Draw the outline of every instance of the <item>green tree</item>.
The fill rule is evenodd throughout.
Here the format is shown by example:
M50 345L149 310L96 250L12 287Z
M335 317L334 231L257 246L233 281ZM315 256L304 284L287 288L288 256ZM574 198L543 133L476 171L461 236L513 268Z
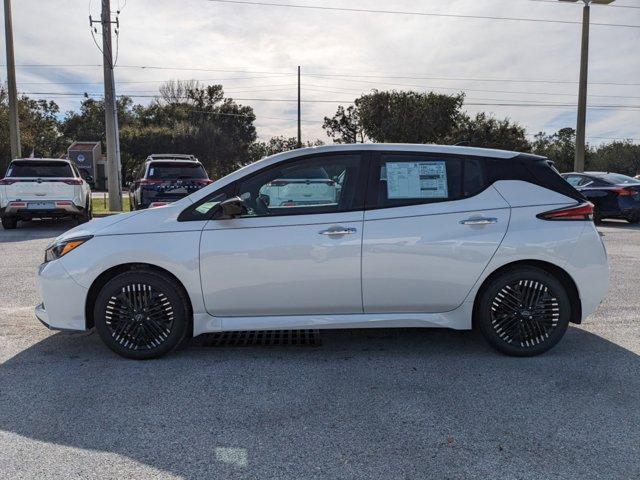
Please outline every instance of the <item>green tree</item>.
M250 148L250 157L252 162L268 156L298 148L297 143L297 137L292 137L277 136L271 138L267 141L257 141L252 144ZM303 142L303 147L311 147L324 145L321 140L311 141Z
M359 117L359 113L357 107L353 105L346 108L340 105L336 113L333 117L324 117L323 127L329 137L333 138L335 143L364 143L366 137Z
M628 141L616 141L599 146L593 153L594 161L593 159L594 169L619 173L631 176L634 176L640 173L640 145L634 144Z
M66 143L61 133L61 127L57 117L60 108L54 101L35 100L23 95L18 99L18 112L20 124L20 135L22 155L26 157L32 154L37 157L58 157L65 153ZM0 85L0 176L2 176L11 158L9 131L8 93L4 85Z
M525 152L531 151L531 145L526 136L525 128L518 124L507 119L501 120L495 118L483 112L471 117L463 113L459 118L453 134L450 139L450 143L467 142L470 146L486 148L493 148Z
M554 162L557 169L562 172L568 172L573 171L575 155L575 129L567 127L561 129L557 132L549 135L544 132L539 132L535 137L533 144L533 153L540 155L545 156Z

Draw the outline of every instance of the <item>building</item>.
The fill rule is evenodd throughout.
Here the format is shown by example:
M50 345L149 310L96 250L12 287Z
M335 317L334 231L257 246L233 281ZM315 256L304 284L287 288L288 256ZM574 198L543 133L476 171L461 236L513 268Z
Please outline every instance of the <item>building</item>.
M80 170L87 176L92 177L96 190L106 190L106 159L101 150L101 142L89 141L76 141L67 149L67 157L75 162Z

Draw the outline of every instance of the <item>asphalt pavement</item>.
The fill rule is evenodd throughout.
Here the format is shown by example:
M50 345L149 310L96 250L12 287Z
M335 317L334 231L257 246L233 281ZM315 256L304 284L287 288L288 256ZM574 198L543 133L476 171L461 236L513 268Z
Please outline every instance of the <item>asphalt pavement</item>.
M341 479L640 479L640 229L621 222L609 222L601 227L612 265L612 289L600 307L582 326L571 326L561 343L542 357L517 359L495 353L477 333L440 330L360 330L323 332L321 347L211 347L201 337L185 348L156 361L138 362L122 359L104 347L94 333L73 334L48 331L33 318L33 306L40 302L34 274L47 244L73 223L33 222L13 231L0 230L0 479L100 478Z

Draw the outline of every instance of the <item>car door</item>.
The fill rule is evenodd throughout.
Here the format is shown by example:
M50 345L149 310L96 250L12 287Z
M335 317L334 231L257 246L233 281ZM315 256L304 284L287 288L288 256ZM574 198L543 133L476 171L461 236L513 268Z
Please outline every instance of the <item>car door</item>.
M365 176L361 154L349 152L344 154L312 155L276 164L236 182L234 192L244 200L247 210L245 215L230 219L214 218L207 222L202 233L200 249L200 268L203 294L207 311L215 316L246 316L362 313L361 282L360 269Z
M483 164L481 159L405 153L380 153L371 165L364 221L362 271L364 313L419 312L443 312L453 310L461 304L497 249L507 230L510 214L509 205L485 179Z

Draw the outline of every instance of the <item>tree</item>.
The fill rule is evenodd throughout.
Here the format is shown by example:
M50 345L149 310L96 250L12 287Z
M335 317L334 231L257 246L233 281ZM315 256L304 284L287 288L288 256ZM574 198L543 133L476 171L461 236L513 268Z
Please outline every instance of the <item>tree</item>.
M264 157L287 151L293 150L297 148L297 137L292 137L276 136L278 137L273 137L266 142L258 141L253 143L250 148L250 155L251 161L256 161ZM303 142L303 147L310 147L324 145L321 140Z
M631 176L637 175L640 171L640 145L636 145L628 141L617 141L599 146L593 153L593 158L594 169L619 173Z
M32 154L39 157L58 157L65 153L66 143L61 133L60 124L57 118L59 107L54 101L35 100L23 95L18 100L18 112L20 124L20 133L21 147L23 156L28 156ZM5 86L0 84L0 177L4 174L5 169L11 159L9 132L8 94Z
M470 146L486 148L493 148L525 152L531 151L531 145L526 136L525 128L514 122L512 123L509 119L499 120L483 112L477 114L473 118L465 114L460 115L457 125L451 138L449 143L457 143L463 141L468 142Z
M550 135L543 132L536 134L533 144L533 153L540 155L545 156L554 162L557 169L562 172L568 172L573 171L575 155L575 129L567 127L561 129L557 132Z
M340 105L336 113L333 117L324 117L323 129L325 129L329 137L333 138L335 143L364 143L365 139L365 135L363 129L359 116L358 110L356 106L352 105L346 108Z

